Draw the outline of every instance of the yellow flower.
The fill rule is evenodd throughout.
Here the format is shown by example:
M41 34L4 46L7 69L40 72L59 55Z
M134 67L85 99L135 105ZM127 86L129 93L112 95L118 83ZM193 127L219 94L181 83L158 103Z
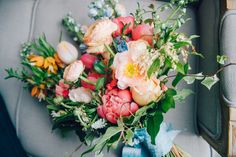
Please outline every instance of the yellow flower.
M50 75L51 72L55 74L57 73L58 69L55 59L52 57L47 57L44 61L44 67L43 65L44 69L48 69L47 70Z
M34 65L38 67L42 67L44 64L44 57L35 55L30 55L28 58L30 62Z
M40 95L41 93L42 95L44 88L45 90L45 85L43 84L38 85L40 86L34 86L31 91L31 96L34 97L34 96L39 97Z
M54 56L55 61L58 66L58 67L63 68L64 66L64 65L60 58L59 58L57 53L55 53Z
M133 77L137 77L139 74L139 68L137 64L131 63L127 63L129 64L126 64L125 70L124 75L125 73L125 76L132 78Z

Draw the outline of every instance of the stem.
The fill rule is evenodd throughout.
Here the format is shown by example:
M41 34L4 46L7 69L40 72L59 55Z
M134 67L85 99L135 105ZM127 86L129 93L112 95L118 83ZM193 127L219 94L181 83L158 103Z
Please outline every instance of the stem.
M219 69L214 73L210 75L204 75L200 76L196 74L186 74L183 76L188 76L201 77L205 78L206 77L211 77L218 74L226 68L233 65L236 65L236 63L230 63L225 65ZM178 75L176 74L172 75L170 75L165 78L164 80L170 78L175 77Z
M115 54L111 48L110 47L110 46L105 44L105 47L108 51L114 58Z
M170 14L164 22L165 23L171 19L173 18L173 17L179 10L182 6L178 6L176 10Z
M94 85L96 85L96 82L94 82L90 80L89 80L83 76L81 74L80 79L86 82L87 83Z

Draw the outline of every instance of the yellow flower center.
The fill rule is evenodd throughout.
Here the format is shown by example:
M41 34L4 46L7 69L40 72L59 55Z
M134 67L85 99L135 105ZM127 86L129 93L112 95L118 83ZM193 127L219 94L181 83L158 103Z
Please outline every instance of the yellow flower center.
M139 75L139 69L137 64L132 63L128 63L125 68L125 75L128 77L135 77Z

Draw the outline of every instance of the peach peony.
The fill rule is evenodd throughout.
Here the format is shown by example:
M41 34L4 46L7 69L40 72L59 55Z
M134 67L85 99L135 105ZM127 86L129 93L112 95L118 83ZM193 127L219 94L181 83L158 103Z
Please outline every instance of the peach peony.
M85 68L82 62L83 61L78 60L74 62L69 65L65 68L63 76L64 80L72 82L76 82L84 70Z
M110 20L106 19L107 20L100 20L92 24L88 29L84 37L84 42L88 47L87 52L90 53L102 53L107 50L105 50L105 44L107 45L111 44L113 40L112 37L112 33L117 30L117 25Z
M153 101L157 100L163 92L160 85L160 81L159 80L154 78L155 79L150 79L146 81L142 82L143 83L131 88L132 98L133 96L134 101L140 105L140 106L144 106L148 104Z
M78 88L70 90L69 93L69 97L71 101L76 102L81 102L88 103L92 100L92 96L90 92L91 91L83 87L78 87Z
M103 95L102 99L103 105L99 106L97 109L98 115L103 118L105 118L110 122L114 124L118 123L117 122L117 118L118 118L121 116L129 116L137 111L139 107L138 106L135 102L132 101L132 99L131 94L129 90L120 90L116 88L115 89L109 90L107 90L105 95Z

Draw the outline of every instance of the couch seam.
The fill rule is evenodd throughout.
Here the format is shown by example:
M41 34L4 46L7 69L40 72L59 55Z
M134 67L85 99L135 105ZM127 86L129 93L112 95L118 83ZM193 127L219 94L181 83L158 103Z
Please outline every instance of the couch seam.
M33 36L35 21L36 12L38 7L38 4L40 0L35 0L32 7L31 17L30 21L30 25L28 35L27 41L30 42ZM16 106L15 118L16 124L16 133L19 138L19 117L21 104L22 96L23 89L21 85L20 90L20 91Z
M219 35L219 41L220 53L223 53L221 45L222 45L220 41L220 37L222 36L222 30L224 26L225 22L225 21L227 18L228 17L234 15L236 15L236 14L235 10L230 10L232 11L227 11L224 15L221 21ZM228 98L227 97L222 90L222 94L221 92L224 101L227 103L227 106L234 107L235 107L236 102L234 101L232 101Z

